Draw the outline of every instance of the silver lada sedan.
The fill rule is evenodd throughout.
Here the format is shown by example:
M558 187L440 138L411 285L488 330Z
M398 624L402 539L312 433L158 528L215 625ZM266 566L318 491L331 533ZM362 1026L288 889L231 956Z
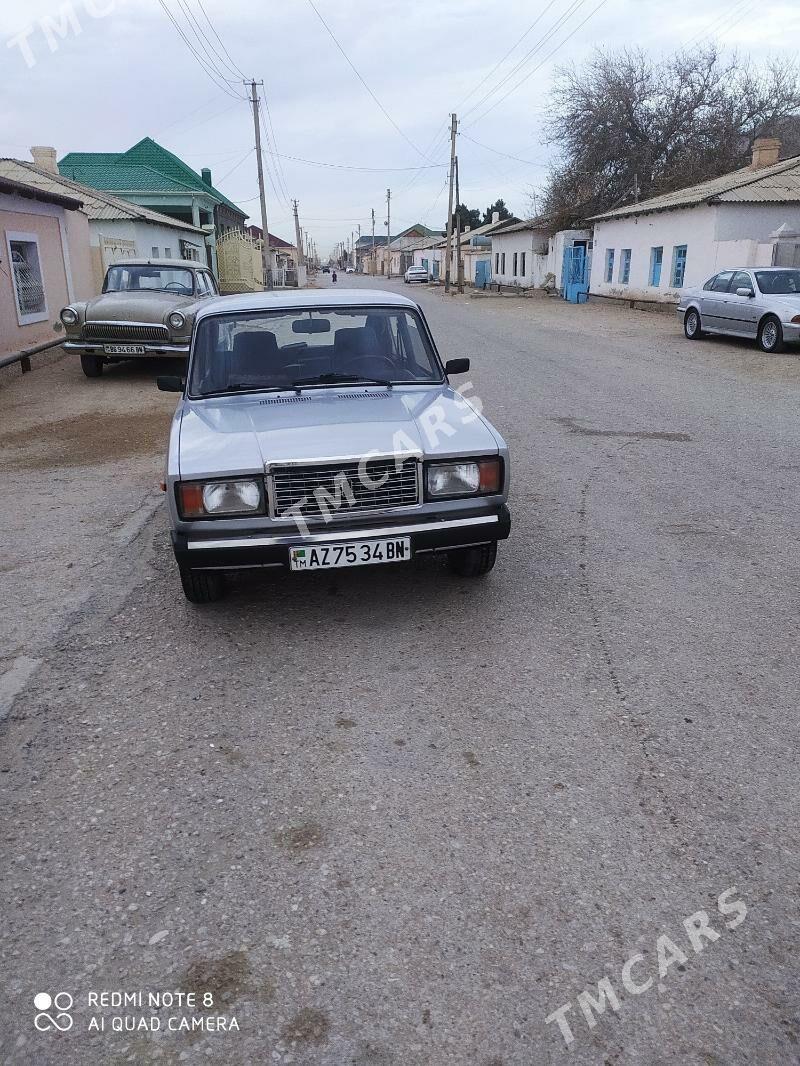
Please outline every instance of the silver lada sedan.
M509 537L509 456L505 441L482 413L469 384L454 390L448 377L469 371L469 359L453 359L443 366L423 314L415 303L395 293L361 289L248 294L205 301L196 314L186 378L158 378L159 389L182 393L171 428L166 484L174 550L186 598L204 604L223 594L225 571L276 566L296 571L407 562L420 553L445 552L452 570L462 576L482 576L494 567L498 541Z

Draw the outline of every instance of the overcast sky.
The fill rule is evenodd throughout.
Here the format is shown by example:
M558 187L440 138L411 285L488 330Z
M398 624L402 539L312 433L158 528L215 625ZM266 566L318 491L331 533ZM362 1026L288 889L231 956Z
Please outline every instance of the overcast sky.
M778 52L796 53L800 32L799 0L604 0L315 0L318 9L358 71L390 117L384 114L342 55L307 0L163 0L186 31L186 4L219 53L221 48L201 10L201 2L235 67L265 82L277 150L283 155L359 169L338 169L267 157L274 184L267 185L270 231L294 241L289 198L299 199L301 219L323 255L361 223L362 233L370 233L370 208L376 208L376 233L385 233L387 186L392 188L392 233L418 220L439 227L446 217L447 123L453 108L463 119L458 145L462 201L482 209L501 196L516 215L530 214L531 192L541 185L556 147L543 143L548 91L556 64L581 61L596 46L611 49L634 43L659 54L706 37L761 61ZM209 165L216 185L259 222L252 118L247 102L225 95L190 52L156 0L5 0L0 7L0 35L5 42L0 67L0 154L26 159L31 144L54 145L60 157L69 151L122 151L149 134L198 170ZM46 28L48 15L57 26L60 12L68 14L62 33ZM222 83L231 92L242 86Z

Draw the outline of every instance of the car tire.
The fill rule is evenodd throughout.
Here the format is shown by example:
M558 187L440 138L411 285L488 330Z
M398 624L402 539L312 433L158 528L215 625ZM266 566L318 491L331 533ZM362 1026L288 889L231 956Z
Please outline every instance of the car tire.
M185 596L188 601L195 604L206 604L217 601L224 595L225 585L223 576L219 573L206 571L195 571L180 567L180 577Z
M103 374L104 360L102 356L90 353L83 353L80 357L82 371L87 378L98 378Z
M775 354L781 352L784 348L784 343L782 327L778 318L774 316L767 316L760 324L758 332L758 344L762 351L768 354Z
M690 308L686 313L684 317L684 333L688 340L700 340L703 336L700 314L696 309Z
M485 575L494 567L497 554L497 542L472 547L452 550L448 554L448 564L453 573L462 577L477 577Z

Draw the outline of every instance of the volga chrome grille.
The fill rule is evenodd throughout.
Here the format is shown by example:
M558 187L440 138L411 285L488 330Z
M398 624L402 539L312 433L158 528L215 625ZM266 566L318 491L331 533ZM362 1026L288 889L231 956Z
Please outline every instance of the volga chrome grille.
M343 462L338 464L294 467L274 467L270 472L271 482L271 510L274 517L282 517L293 507L296 515L298 504L300 512L307 520L326 516L325 507L330 514L345 515L349 513L417 505L419 497L418 462L413 458L402 459L385 459L368 460L364 465L366 478L359 477L359 462Z
M95 340L146 341L160 341L169 342L169 332L166 326L160 325L132 324L116 324L97 322L86 322L84 329L84 335L86 339Z

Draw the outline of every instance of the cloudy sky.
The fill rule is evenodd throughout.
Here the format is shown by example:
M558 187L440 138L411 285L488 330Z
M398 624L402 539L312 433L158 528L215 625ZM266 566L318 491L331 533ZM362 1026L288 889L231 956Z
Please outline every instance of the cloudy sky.
M447 125L454 108L462 119L458 147L463 202L481 209L500 196L514 213L526 214L557 147L543 142L548 91L556 65L581 61L594 48L637 44L657 54L709 38L761 61L776 53L795 52L800 35L799 0L620 0L313 0L351 64L351 68L308 0L8 0L0 6L0 35L5 43L0 70L0 155L27 158L30 144L55 145L60 157L68 151L122 151L149 134L197 169L210 166L215 184L259 221L252 115L235 79L238 70L265 82L271 125L268 194L270 231L293 240L290 198L299 199L301 219L323 255L358 226L370 233L370 210L376 209L376 233L385 232L387 186L392 188L392 232L416 221L442 226L446 213ZM168 8L208 68L214 55L215 76L192 55L163 8ZM205 46L193 34L200 28Z

